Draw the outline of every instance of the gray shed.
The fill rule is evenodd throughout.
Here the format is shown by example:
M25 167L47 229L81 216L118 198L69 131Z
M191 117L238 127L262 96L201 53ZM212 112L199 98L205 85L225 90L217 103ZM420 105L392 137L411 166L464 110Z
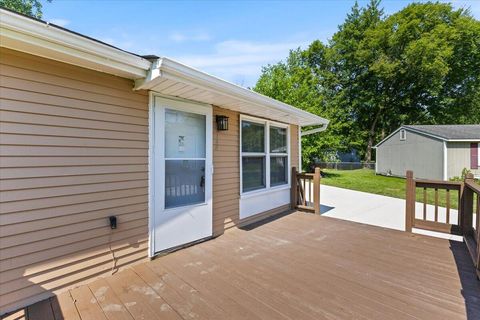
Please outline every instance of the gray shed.
M376 152L376 174L399 176L404 177L407 170L413 170L415 177L419 178L439 180L447 180L453 177L460 176L464 167L472 171L475 176L480 176L479 162L480 156L480 125L403 125L375 146Z

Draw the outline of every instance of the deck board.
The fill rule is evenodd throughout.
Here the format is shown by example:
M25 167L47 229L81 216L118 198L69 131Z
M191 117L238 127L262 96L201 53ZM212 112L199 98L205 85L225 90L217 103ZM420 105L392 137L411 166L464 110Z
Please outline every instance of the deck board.
M219 237L138 265L107 278L98 280L27 308L29 318L34 319L50 306L51 314L41 319L287 319L468 319L480 319L480 282L476 278L472 262L463 243L413 234L297 212L245 228L230 231Z

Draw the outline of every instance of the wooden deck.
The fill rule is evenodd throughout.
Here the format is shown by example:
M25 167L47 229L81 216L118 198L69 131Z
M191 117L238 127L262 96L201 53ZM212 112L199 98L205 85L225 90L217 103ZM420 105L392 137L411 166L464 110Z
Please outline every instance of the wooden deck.
M463 243L434 238L302 213L293 213L248 229L231 231L216 239L199 244L133 267L106 278L98 280L19 311L18 318L39 319L240 319L475 319L480 319L480 282L476 280L472 263Z

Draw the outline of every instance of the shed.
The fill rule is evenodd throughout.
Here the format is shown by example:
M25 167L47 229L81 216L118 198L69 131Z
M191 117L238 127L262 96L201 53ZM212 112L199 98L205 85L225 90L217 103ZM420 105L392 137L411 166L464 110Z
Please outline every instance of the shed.
M376 152L376 173L404 177L407 170L412 170L417 178L440 180L445 180L461 176L463 169L468 169L476 176L480 175L479 160L480 125L405 125L400 127L375 146Z

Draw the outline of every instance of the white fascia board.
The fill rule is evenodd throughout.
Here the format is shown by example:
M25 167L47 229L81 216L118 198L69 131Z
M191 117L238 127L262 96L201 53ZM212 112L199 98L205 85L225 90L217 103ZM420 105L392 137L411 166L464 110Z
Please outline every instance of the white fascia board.
M449 140L445 140L448 142L480 142L480 139L447 139Z
M213 91L240 101L264 108L270 108L277 112L282 112L289 115L293 115L299 119L299 124L303 126L314 125L326 125L330 122L323 118L268 97L200 71L168 58L162 58L152 66L152 70L144 81L137 81L135 89L152 89L159 82L163 79L169 79L184 83L203 89Z
M134 79L145 77L152 63L146 59L68 31L59 28L53 25L47 24L13 13L9 11L0 9L0 32L2 37L0 43L1 46L35 55L68 63L100 71Z

